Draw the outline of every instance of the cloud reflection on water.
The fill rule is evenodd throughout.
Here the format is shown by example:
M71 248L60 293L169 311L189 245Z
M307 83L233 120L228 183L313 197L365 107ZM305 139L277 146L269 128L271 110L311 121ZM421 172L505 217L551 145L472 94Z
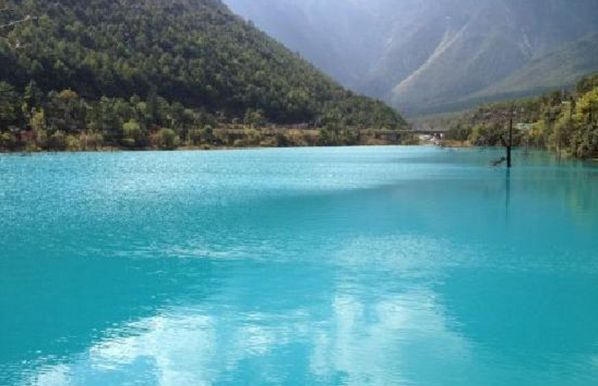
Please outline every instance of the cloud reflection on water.
M66 363L44 366L24 381L27 385L52 386L81 384L90 385L116 384L121 380L132 381L142 374L146 377L138 382L168 386L218 384L242 377L244 365L259 366L262 374L256 382L284 383L288 378L300 373L311 384L381 385L392 384L409 384L409 374L404 374L413 364L413 354L430 363L452 363L467 362L471 356L471 344L458 333L446 316L438 296L429 285L432 270L439 271L445 266L438 263L437 255L449 247L443 243L406 236L394 238L361 238L336 250L319 281L327 281L327 296L318 300L317 309L304 307L300 302L289 305L282 311L274 309L241 309L230 306L241 296L246 272L237 272L225 283L221 293L198 304L185 304L160 310L156 315L118 326L106 332L84 352L74 355ZM251 301L256 305L286 301L285 294L306 291L307 281L297 282L284 266L280 271L287 279L267 281ZM407 273L410 269L426 273L426 282L410 278L406 285L393 283L397 273ZM371 275L387 271L391 277L382 278L376 287L371 286ZM299 362L281 367L275 357L282 357ZM373 267L369 274L355 272L355 268Z

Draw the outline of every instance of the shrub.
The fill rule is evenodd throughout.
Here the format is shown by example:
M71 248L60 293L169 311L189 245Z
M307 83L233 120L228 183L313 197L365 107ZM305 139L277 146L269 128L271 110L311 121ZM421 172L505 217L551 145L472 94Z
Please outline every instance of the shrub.
M126 147L133 148L137 146L142 146L143 142L144 134L140 124L132 119L124 123L122 128L123 132L123 138L121 141L122 145Z
M103 135L97 132L92 131L90 132L85 132L81 134L79 139L81 150L98 150L102 147L104 142Z
M196 146L201 144L202 142L202 131L198 129L193 129L188 131L188 140L189 144L194 145Z
M13 150L16 148L17 142L16 138L14 134L9 132L4 132L6 133L0 133L0 149L3 150Z
M48 134L46 130L44 129L38 129L40 130L35 130L35 142L37 147L41 149L46 149L48 146Z
M163 128L158 131L157 140L157 144L160 149L167 150L174 150L180 144L180 139L174 130L167 128Z
M60 151L66 150L67 144L66 136L62 131L58 130L51 135L49 136L48 141L48 145L47 145L49 150Z
M66 146L66 150L71 151L78 151L82 150L81 141L80 143L79 137L78 137L74 135L67 135L65 140Z
M286 147L290 146L289 140L288 139L285 134L281 132L277 132L275 136L275 140L277 148L278 147Z

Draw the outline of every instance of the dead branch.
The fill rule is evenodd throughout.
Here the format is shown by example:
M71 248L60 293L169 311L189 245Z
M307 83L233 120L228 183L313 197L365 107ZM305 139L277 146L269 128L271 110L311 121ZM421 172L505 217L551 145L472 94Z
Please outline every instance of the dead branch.
M17 25L30 21L33 21L38 19L37 17L33 17L29 15L27 15L24 19L13 21L6 24L0 25L0 29L10 28Z

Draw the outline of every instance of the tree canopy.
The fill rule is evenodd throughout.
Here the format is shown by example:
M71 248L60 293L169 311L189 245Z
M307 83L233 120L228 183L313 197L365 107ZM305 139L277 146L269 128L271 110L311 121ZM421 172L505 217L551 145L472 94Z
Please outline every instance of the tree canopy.
M88 132L100 133L107 142L121 144L123 138L133 139L137 146L142 146L144 137L166 127L182 137L189 130L222 123L249 120L250 125L270 123L284 125L301 123L316 127L394 129L405 125L401 116L382 102L357 95L343 88L300 57L232 13L218 0L11 0L3 2L10 12L0 12L0 25L6 25L15 20L24 21L0 30L0 133L44 127L50 137L57 131L65 133Z
M585 76L579 81L575 90L569 91L557 91L535 98L509 101L484 105L441 123L449 126L448 139L467 140L473 145L486 146L499 145L508 121L512 115L517 126L515 137L516 144L551 149L559 153L579 158L598 158L598 74Z

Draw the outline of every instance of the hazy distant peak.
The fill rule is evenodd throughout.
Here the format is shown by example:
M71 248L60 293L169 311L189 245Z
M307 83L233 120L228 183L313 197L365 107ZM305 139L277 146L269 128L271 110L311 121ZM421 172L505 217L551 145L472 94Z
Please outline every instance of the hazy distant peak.
M433 110L458 101L466 101L470 96L487 89L525 67L532 61L598 31L598 1L593 0L309 0L224 0L234 11L254 21L256 25L302 55L345 85L377 97L382 97L403 109L412 112ZM598 53L590 51L583 53L575 51L589 59L578 60L584 67L578 71L598 70L593 64ZM561 68L563 82L569 82L568 62L545 61ZM555 68L550 72L557 75L560 71Z

